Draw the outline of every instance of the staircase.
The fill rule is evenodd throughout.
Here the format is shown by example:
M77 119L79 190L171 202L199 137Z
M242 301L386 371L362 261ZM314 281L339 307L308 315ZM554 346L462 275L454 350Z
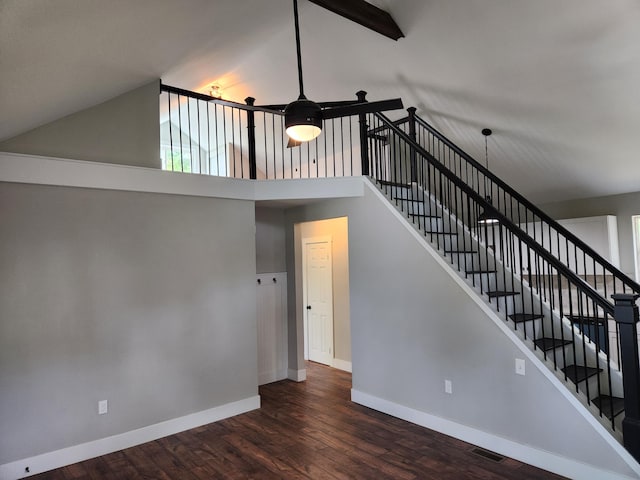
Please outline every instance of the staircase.
M615 306L606 298L612 294L640 294L640 287L576 238L503 183L410 111L409 118L394 122L379 114L369 117L369 147L371 177L381 191L454 269L517 334L520 338L615 437L622 442L622 424L625 414L618 325L613 318ZM490 212L493 223L480 221L482 212Z

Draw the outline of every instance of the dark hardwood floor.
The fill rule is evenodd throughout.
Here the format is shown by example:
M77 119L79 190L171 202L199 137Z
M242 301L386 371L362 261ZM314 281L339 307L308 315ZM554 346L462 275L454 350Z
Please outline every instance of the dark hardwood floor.
M488 459L474 452L472 445L355 404L350 401L351 374L311 363L307 367L308 381L300 383L284 381L260 387L261 409L135 447L35 476L30 478L55 480L114 479L388 479L488 480L509 479L528 480L557 479L561 477L508 458L499 461Z

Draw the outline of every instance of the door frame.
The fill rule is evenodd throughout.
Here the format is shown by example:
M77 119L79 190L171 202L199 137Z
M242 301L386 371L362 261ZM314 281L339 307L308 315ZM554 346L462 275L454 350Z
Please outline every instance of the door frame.
M303 312L303 332L304 354L303 359L309 360L309 339L308 316L306 307L307 303L307 255L306 251L307 245L317 243L328 243L330 250L330 258L331 270L330 285L332 293L331 300L331 308L332 332L333 333L334 312L333 311L334 306L333 297L333 245L332 236L328 236L308 237L302 238L302 294L303 302L302 306ZM335 358L335 344L334 335L332 334L331 343L331 352L332 358Z

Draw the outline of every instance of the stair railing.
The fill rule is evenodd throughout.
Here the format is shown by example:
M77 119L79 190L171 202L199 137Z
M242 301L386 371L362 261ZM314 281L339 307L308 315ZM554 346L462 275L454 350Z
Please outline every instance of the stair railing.
M513 323L515 329L550 361L558 374L574 383L576 392L585 395L587 403L595 408L616 429L615 418L622 393L622 385L613 374L617 367L612 358L609 337L617 337L612 304L579 274L541 244L524 222L513 221L513 215L488 200L484 191L460 175L462 168L450 169L451 163L442 162L411 138L410 134L381 114L369 115L369 146L371 175L421 231L466 278L493 302L499 314ZM590 329L588 325L575 325L570 318L602 318L601 328ZM482 211L490 211L497 220L494 226L477 224ZM458 165L472 170L473 163L459 161ZM554 313L563 319L560 323L549 320ZM486 273L495 277L490 284L485 278ZM616 361L620 352L615 341ZM476 167L478 174L488 172ZM418 210L420 203L426 206Z
M607 299L613 294L640 294L640 285L630 278L589 246L541 210L458 147L420 117L409 112L409 116L397 123L406 133L415 128L416 142L435 158L453 172L468 185L486 198L490 198L494 209L500 212L522 227L530 236L569 268L581 275L583 279Z

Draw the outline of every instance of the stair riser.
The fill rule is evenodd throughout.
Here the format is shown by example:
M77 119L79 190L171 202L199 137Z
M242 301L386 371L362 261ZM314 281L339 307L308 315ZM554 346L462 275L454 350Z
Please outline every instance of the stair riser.
M594 397L598 395L598 375L594 375L585 381L579 383L580 388L586 395L587 393L586 385L588 381L589 389L589 396ZM601 373L600 376L600 381L602 385L606 385L606 376Z
M394 190L391 194L393 198L403 199L415 201L423 201L426 197L425 195L419 192L413 192L406 189L397 189L399 190Z
M452 250L456 250L462 247L459 243L457 235L447 234L434 234L432 235L428 233L426 235L427 240L431 242L437 249Z
M486 260L480 257L474 253L446 253L447 260L451 262L462 272L469 270L476 270L483 269L487 268L484 262Z
M501 314L507 313L508 315L516 313L516 298L513 296L507 296L505 297L500 297L491 299L491 304L498 309Z
M431 209L431 206L428 210L423 202L403 200L395 200L396 204L397 204L401 211L409 213L422 214L436 214L435 209Z
M574 364L572 349L571 345L565 345L567 346L557 348L553 350L546 351L547 358L556 363L560 369L568 365ZM554 356L554 350L555 352L555 359ZM562 355L564 351L564 356Z
M413 222L421 231L434 232L444 232L445 230L442 218L426 217L411 217Z
M532 320L534 321L521 322L517 323L514 328L518 331L523 333L523 336L526 332L526 338L532 340L542 336L540 332L541 326L541 320ZM513 321L510 321L511 326L513 327L514 323Z
M482 292L491 291L497 289L497 281L495 273L483 273L481 274L473 274L466 276L469 280L476 289L482 289Z

